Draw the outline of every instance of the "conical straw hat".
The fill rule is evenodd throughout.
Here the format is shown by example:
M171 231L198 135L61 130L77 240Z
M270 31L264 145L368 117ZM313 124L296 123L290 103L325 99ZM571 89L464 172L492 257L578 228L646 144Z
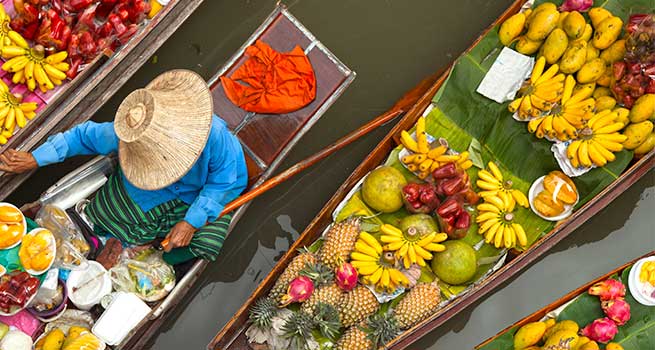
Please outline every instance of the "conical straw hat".
M161 74L143 89L138 89L126 97L117 110L114 125L117 136L120 140L119 149L119 159L120 165L128 181L137 187L146 190L158 190L173 184L186 174L198 159L204 148L210 132L213 109L212 95L203 77L189 70L173 70Z

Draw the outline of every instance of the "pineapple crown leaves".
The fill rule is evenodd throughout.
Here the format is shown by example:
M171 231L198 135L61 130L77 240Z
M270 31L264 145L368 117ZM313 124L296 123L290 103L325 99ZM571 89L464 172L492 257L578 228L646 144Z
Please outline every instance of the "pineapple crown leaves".
M281 329L285 338L290 339L295 345L297 349L307 349L307 340L313 338L312 331L316 327L316 323L312 315L302 311L296 311L291 314Z
M333 306L327 303L319 302L316 307L314 317L314 321L316 326L323 336L333 341L336 340L339 334L339 330L342 326L338 310Z
M367 335L368 340L372 342L374 348L378 348L378 347L388 343L400 334L400 328L395 318L388 313L377 313L370 316L365 325L359 326L361 330L365 332Z
M313 264L309 263L306 263L303 269L299 273L299 275L307 277L311 279L314 283L316 287L330 283L334 280L334 271L329 267L319 262Z
M260 298L250 310L249 315L249 319L256 327L264 329L266 328L270 328L272 323L272 319L277 315L278 309L276 302L270 298Z

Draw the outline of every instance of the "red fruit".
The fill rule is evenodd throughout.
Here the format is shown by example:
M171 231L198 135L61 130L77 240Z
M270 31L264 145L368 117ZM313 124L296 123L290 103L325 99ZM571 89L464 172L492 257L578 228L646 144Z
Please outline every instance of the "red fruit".
M349 263L344 263L336 269L335 273L335 277L336 283L341 289L345 291L349 291L355 288L357 284L358 278L358 274L356 269Z
M631 316L630 309L630 305L622 298L617 298L612 300L602 302L601 306L605 314L619 326L623 325L629 320Z
M450 178L455 176L458 174L457 169L455 163L449 163L447 164L442 166L436 169L432 172L432 175L434 179L441 179Z
M108 18L108 20L112 25L118 36L124 33L127 29L127 28L123 22L123 20L118 15L114 14L110 14Z
M464 184L461 177L454 177L456 178L451 178L444 180L443 181L443 190L445 194L445 195L450 196L455 194L464 189Z
M94 1L95 0L70 0L69 5L74 11L80 11L86 8L91 5Z
M299 276L292 280L289 285L286 294L281 297L281 302L280 306L283 307L292 303L297 302L303 302L307 300L312 294L314 290L314 286L312 280L305 276Z
M448 199L442 203L437 210L438 215L444 218L457 215L458 212L461 211L461 206L459 202L454 199L450 198Z
M583 328L580 332L581 335L585 336L594 341L602 343L606 343L612 340L616 335L618 331L618 328L615 322L610 319L606 317L604 318L596 319L590 324Z
M405 196L406 199L410 201L415 201L418 199L419 195L419 190L420 186L415 183L411 183L403 187L403 192Z
M454 225L456 229L468 229L470 226L470 215L465 209L457 218L455 225Z
M588 294L600 297L601 301L606 301L614 299L625 296L626 288L624 284L618 280L610 278L604 281L596 283L589 288Z
M623 103L626 108L631 109L633 106L635 102L635 100L632 96L628 95L626 95L623 99Z
M655 94L655 78L652 78L649 83L647 87L645 92L651 94Z
M624 76L626 69L626 63L622 61L618 61L620 62L615 62L613 66L613 72L615 80L619 80Z

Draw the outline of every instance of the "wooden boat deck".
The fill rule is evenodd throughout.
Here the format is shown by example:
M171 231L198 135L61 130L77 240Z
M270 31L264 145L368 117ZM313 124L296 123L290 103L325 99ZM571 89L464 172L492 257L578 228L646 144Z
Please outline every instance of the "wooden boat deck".
M59 95L23 130L12 138L8 144L0 148L0 152L8 148L15 148L25 151L32 151L50 135L66 130L74 125L87 120L125 84L128 80L180 26L202 2L202 0L171 0L168 6L164 7L158 15L142 25L140 29L129 41L115 52L106 52L97 58L73 80L66 83ZM0 172L0 200L4 199L20 186L31 174L13 175Z

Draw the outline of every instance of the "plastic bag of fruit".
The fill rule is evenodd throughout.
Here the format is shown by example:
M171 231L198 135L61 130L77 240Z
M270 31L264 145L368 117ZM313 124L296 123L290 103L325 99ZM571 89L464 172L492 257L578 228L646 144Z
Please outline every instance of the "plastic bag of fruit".
M87 262L86 257L90 251L90 246L77 226L70 218L65 211L53 205L46 205L37 213L36 222L42 227L47 229L52 232L55 238L57 249L55 261L53 266L64 269L71 270L82 269L86 268Z
M109 270L113 285L115 290L135 293L138 297L147 302L154 302L162 299L172 290L175 285L175 272L172 266L165 263L162 257L162 253L152 248L146 249L128 249L124 251L121 261L115 266Z

